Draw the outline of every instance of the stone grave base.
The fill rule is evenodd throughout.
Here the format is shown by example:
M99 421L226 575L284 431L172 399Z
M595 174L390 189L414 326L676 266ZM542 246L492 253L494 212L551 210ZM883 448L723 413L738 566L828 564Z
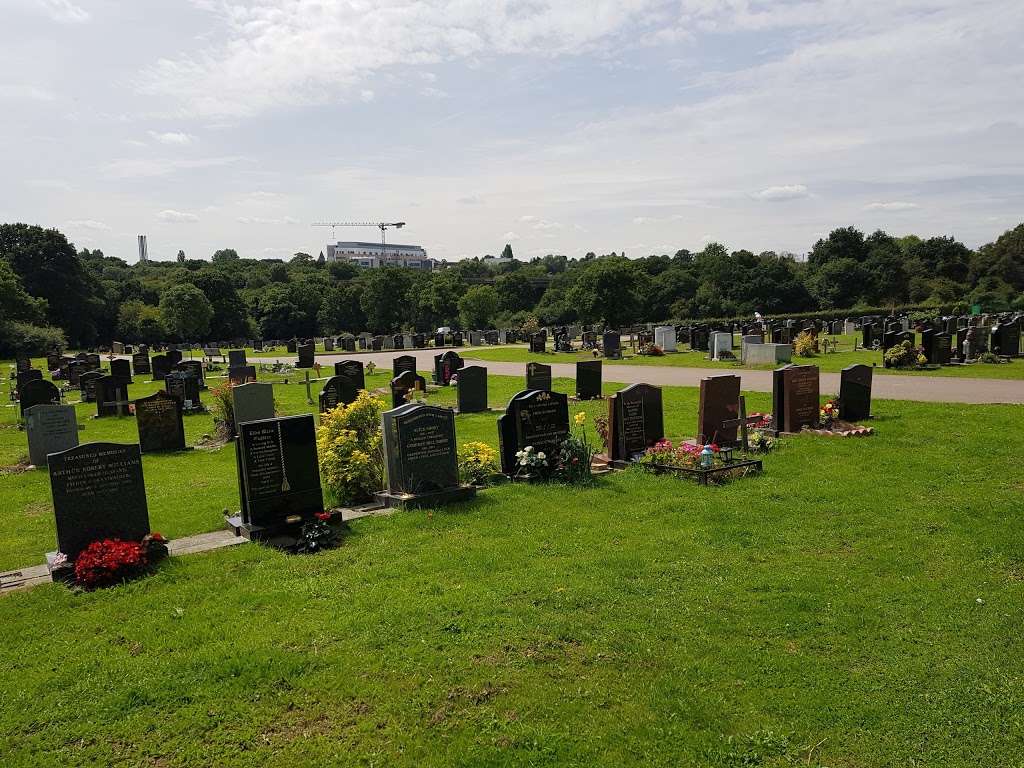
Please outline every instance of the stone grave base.
M225 516L228 529L233 531L236 537L241 537L253 542L263 543L288 552L294 552L301 537L303 521L299 521L272 526L262 526L244 523L239 515ZM349 529L338 510L333 510L331 524L344 532Z
M582 402L591 402L606 401L610 399L610 396L603 395L598 397L586 398L580 398L574 395L570 395L568 398L569 402L579 403Z
M813 429L806 426L803 431L809 433L817 435L843 437L860 437L873 435L874 431L873 427L866 427L842 421L835 421L830 427Z
M469 500L475 497L477 490L475 486L463 485L453 488L421 494L394 494L387 490L376 493L376 497L381 504L387 508L398 509L441 506Z
M485 409L482 409L465 412L460 411L457 407L453 407L454 414L469 415L481 413L491 413L496 411L496 409L489 407Z

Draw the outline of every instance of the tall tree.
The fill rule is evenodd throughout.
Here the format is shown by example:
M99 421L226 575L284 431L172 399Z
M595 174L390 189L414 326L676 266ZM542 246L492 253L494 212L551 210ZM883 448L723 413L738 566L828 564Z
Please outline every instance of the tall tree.
M202 291L194 285L186 283L168 288L160 298L160 313L168 331L183 341L191 341L199 339L209 332L211 320L213 316L213 307Z

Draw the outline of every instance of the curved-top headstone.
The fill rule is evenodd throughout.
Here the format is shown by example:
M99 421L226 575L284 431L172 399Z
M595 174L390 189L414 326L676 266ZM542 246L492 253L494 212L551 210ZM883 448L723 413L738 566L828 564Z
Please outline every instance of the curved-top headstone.
M664 438L662 393L660 388L644 383L638 383L627 387L614 394L609 401L609 423L608 456L613 461L628 461Z
M19 399L20 412L23 418L26 411L31 407L44 404L59 405L61 401L59 388L50 381L42 379L37 379L27 383L20 388Z
M498 420L498 427L502 473L509 475L515 474L517 469L515 454L530 445L538 452L546 453L549 461L554 461L558 451L569 433L568 400L565 394L549 391L528 390L519 393L510 400L505 412Z
M136 400L134 403L141 453L150 453L185 450L186 446L182 412L182 403L175 397L164 391L158 391L152 395Z

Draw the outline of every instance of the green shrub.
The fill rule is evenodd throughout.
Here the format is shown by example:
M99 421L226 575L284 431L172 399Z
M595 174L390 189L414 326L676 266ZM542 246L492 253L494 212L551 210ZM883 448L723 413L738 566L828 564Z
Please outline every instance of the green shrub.
M347 504L367 501L383 487L385 462L383 453L381 419L384 408L384 401L362 389L356 400L348 405L341 405L322 415L318 439L318 448L322 471L326 485L338 503Z
M480 486L488 485L494 476L499 473L496 450L487 444L480 442L467 442L459 447L458 454L458 460L460 479L465 483Z
M888 349L884 354L884 363L887 368L900 368L909 369L919 367L925 363L926 359L920 351L912 345L910 341L904 340L903 342Z
M13 357L20 354L37 357L43 356L52 351L63 352L67 346L67 342L64 332L60 329L48 326L38 326L16 321L0 322L0 357Z
M794 352L797 356L804 357L812 357L816 356L815 345L815 338L807 331L803 331L796 336L793 342Z

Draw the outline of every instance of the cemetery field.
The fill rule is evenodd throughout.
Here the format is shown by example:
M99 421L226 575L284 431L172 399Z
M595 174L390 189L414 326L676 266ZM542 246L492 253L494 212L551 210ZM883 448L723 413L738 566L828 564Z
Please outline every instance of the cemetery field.
M447 765L974 766L1017 766L1024 751L1024 691L1019 653L1024 634L1024 554L1021 407L876 401L873 438L788 437L765 461L765 475L710 488L634 470L599 477L592 488L510 485L484 490L471 504L357 520L339 550L297 557L252 544L164 561L154 575L120 587L80 595L53 584L1 597L0 755L5 768L38 764L164 766ZM142 458L153 528L173 537L222 528L222 510L238 507L233 446ZM0 435L0 570L39 562L55 540L46 472L9 472L26 451L11 408L5 408ZM675 439L696 432L697 389L664 388L665 432ZM133 418L87 419L94 405L81 405L82 440L136 441ZM497 443L494 413L457 416L457 439ZM303 384L275 384L276 407L283 414L310 412ZM520 378L491 376L488 394L495 409L522 387ZM213 429L209 415L185 417L189 445ZM749 410L768 410L769 394L747 393ZM138 377L130 389L133 399L159 388ZM607 406L595 402L569 405L594 417ZM427 402L453 404L453 389L431 394ZM384 386L391 371L368 378L369 387ZM571 380L555 379L555 390L572 392Z
M874 372L879 375L899 375L1014 380L1024 380L1024 357L1002 364L975 364L960 366L944 366L934 369L916 371L883 368L881 352L861 350L852 351L852 341L833 353L824 353L808 358L794 356L793 363L816 365L823 372L839 372L845 367L855 364L876 365ZM723 369L739 372L743 370L771 370L777 366L743 366L737 361L711 361L705 352L694 352L685 347L679 352L656 356L633 355L621 360L609 360L601 358L606 365L656 366ZM469 347L461 353L463 357L482 361L513 362L573 363L577 361L595 359L590 351L536 354L521 346L499 346L495 347ZM630 356L631 350L626 346L623 353ZM734 353L739 356L739 348Z

